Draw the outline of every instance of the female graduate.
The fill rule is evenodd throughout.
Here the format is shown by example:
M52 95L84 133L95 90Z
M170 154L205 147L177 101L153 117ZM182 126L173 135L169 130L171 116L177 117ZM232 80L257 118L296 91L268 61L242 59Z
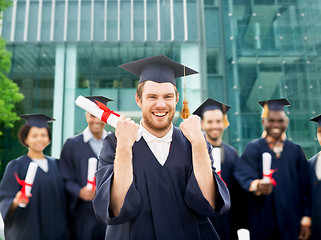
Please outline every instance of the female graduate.
M10 162L7 166L2 180L0 186L0 210L4 223L5 239L26 240L39 240L43 239L50 240L61 240L68 239L67 226L66 205L63 181L59 168L57 159L43 155L43 150L47 147L51 140L51 134L46 122L55 120L43 114L33 114L20 116L28 122L20 128L18 138L23 145L28 148L28 153ZM25 191L26 184L25 180L29 165L32 161L38 166L36 171L30 195L26 196ZM23 203L26 207L21 207Z

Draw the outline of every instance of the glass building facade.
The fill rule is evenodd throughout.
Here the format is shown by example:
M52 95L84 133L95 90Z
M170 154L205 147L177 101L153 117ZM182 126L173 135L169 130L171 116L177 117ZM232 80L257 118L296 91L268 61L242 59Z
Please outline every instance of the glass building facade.
M3 13L2 35L7 41L7 49L12 52L12 68L9 77L18 84L25 98L17 108L18 114L39 112L50 115L57 119L52 128L53 136L50 154L57 158L62 145L66 138L82 131L86 125L83 111L73 104L77 95L103 95L116 100L109 105L114 110L125 114L138 122L141 116L140 111L135 102L134 95L138 81L136 77L118 68L119 64L145 57L163 54L196 70L200 73L178 81L178 89L181 94L174 123L176 125L181 121L179 115L182 105L183 93L182 88L184 81L187 87L186 96L189 103L190 111L194 111L201 102L210 97L228 104L232 107L228 114L230 126L225 132L224 140L235 147L241 153L248 142L262 134L262 128L260 119L261 109L256 101L285 97L293 104L285 110L291 120L287 132L288 138L301 145L308 158L318 151L318 144L316 140L316 126L309 122L309 118L321 112L320 76L321 24L320 18L321 0L143 0L17 0ZM16 131L22 122L12 130L8 129L4 137L0 141L0 147L6 162L20 155L23 150L16 142Z

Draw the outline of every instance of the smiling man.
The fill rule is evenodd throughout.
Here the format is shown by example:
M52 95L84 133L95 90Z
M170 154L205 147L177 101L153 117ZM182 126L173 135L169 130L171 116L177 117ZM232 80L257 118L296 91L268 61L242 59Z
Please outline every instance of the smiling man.
M245 192L240 187L234 176L234 172L235 166L239 158L237 151L231 146L223 142L222 138L224 131L229 125L227 117L227 111L231 108L229 106L210 98L209 98L201 104L193 113L201 117L201 125L208 141L213 146L212 154L214 161L214 166L221 177L226 184L230 192L231 200L231 208L228 214L216 217L211 220L221 240L231 240L238 239L237 234L238 229L246 227L244 216L246 213L246 203Z
M119 66L132 73L140 76L140 82L138 86L135 98L138 105L142 110L142 118L140 126L124 116L118 121L115 134L109 135L105 140L100 157L99 168L96 174L97 180L97 194L93 202L96 215L103 221L107 223L106 239L124 240L131 239L143 240L164 239L219 239L208 217L217 215L226 211L229 207L229 194L227 188L212 167L210 157L210 147L207 143L201 131L200 121L197 116L191 116L181 124L179 128L173 126L172 121L179 98L175 83L175 78L196 73L196 72L162 55L139 60ZM135 141L140 127L143 133L139 141Z
M70 225L71 239L82 240L100 240L104 239L106 226L98 221L94 213L92 205L92 201L96 193L96 188L91 189L87 188L88 160L91 158L97 158L103 145L103 140L107 134L106 130L104 130L105 124L104 122L87 112L86 115L86 120L88 125L83 132L66 140L61 151L60 163L61 169L63 175L68 198L68 204L70 215ZM105 104L112 100L101 96L92 96L87 98L94 102L96 100Z
M264 109L262 116L262 123L266 132L266 136L251 142L247 145L236 167L235 175L244 190L250 192L249 205L249 212L248 216L250 235L251 240L268 240L272 239L276 240L280 239L284 240L297 239L308 239L311 231L310 228L311 223L310 214L309 185L309 167L303 151L301 147L286 139L285 134L289 121L284 111L283 107L290 104L285 98L258 102ZM272 172L267 174L271 181L267 183L263 178L263 153L271 156L271 169L276 171L272 177ZM276 184L272 184L274 178Z

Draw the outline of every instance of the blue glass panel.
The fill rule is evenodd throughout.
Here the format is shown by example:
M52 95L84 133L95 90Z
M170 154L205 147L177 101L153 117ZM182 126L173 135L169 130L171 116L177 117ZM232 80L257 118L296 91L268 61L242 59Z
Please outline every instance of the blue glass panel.
M102 41L104 40L104 36L105 30L104 31L105 23L105 4L103 0L96 0L98 1L94 1L94 40L97 41Z
M117 33L118 23L118 13L117 9L118 5L117 6L117 1L107 1L107 40L110 41L116 41L118 32Z
M127 41L131 40L131 11L130 7L131 7L130 1L121 1L120 4L120 40L123 41Z
M51 17L52 5L51 1L45 1L43 2L42 15L41 32L41 38L40 36L41 41L50 41L51 22Z
M81 3L81 14L80 33L80 40L83 41L90 41L91 39L91 1L87 0L83 0Z
M64 27L65 5L65 1L61 0L57 0L56 2L55 11L55 15L54 34L54 40L57 41L63 41L64 39Z
M12 7L8 7L4 12L3 17L2 33L2 37L8 41L10 40L11 29L12 17Z
M38 18L38 13L39 5L38 1L32 0L30 2L29 14L28 31L28 41L36 41L37 39Z
M160 1L160 24L161 36L161 40L171 40L171 24L170 5L170 1Z
M67 33L67 40L70 41L77 41L77 35L78 17L78 1L76 0L69 0L68 3L68 14Z
M144 39L144 2L142 1L134 1L134 40L137 41L143 41Z
M206 36L206 43L208 47L219 46L220 44L220 34L221 36L220 28L220 24L219 13L217 8L205 8L204 12L205 16L205 26L206 32L205 30Z
M15 36L14 40L17 41L23 41L24 31L25 10L26 2L24 1L19 1L17 2L16 19L15 32Z
M156 0L149 0L151 1L147 1L147 40L152 41L154 41L158 39L158 31L157 12L157 4Z
M198 1L192 0L186 0L187 8L187 15L188 33L188 40L193 41L198 41L199 39L199 21L198 12L197 10L199 9L198 5Z
M175 41L182 41L185 39L184 32L184 16L183 5L183 1L181 0L174 0L174 22L174 37Z

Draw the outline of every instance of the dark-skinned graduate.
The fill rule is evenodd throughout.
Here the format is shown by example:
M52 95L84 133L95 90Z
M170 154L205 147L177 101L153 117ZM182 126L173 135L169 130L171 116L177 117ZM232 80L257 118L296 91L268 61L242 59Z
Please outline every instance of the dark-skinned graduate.
M251 240L279 240L308 239L311 232L310 228L311 220L310 216L311 210L309 192L309 167L302 148L298 145L288 140L285 134L289 121L284 111L284 106L291 105L286 98L263 101L258 102L263 108L263 112L261 118L264 129L266 133L265 137L251 141L246 147L235 170L235 175L242 188L247 191L249 195L248 214L250 237Z
M312 224L311 228L312 232L311 239L313 240L317 240L321 239L321 159L320 161L321 157L320 151L310 159L309 160L311 179L311 199L312 207L311 216ZM320 145L321 145L321 115L319 115L315 117L310 120L318 123L317 132L317 138Z
M175 78L196 73L197 72L176 62L163 55L133 61L119 67L141 77L135 97L136 102L142 110L142 119L139 125L122 114L117 123L115 134L111 134L106 137L100 156L99 167L96 173L97 185L97 193L93 203L96 215L107 224L106 240L143 240L188 239L192 240L207 239L219 239L209 218L226 212L230 207L229 191L212 166L210 153L211 149L201 130L199 117L195 115L190 116L181 123L179 127L173 126L172 122L179 97L175 83ZM142 132L142 137L138 139L138 131Z
M67 229L67 209L63 179L59 167L59 160L44 155L43 151L49 144L51 140L51 134L47 122L55 120L43 114L28 114L20 117L28 121L20 129L18 135L19 140L28 150L27 154L9 162L0 185L0 210L4 223L5 240L61 240L69 239ZM31 188L31 194L26 190Z

